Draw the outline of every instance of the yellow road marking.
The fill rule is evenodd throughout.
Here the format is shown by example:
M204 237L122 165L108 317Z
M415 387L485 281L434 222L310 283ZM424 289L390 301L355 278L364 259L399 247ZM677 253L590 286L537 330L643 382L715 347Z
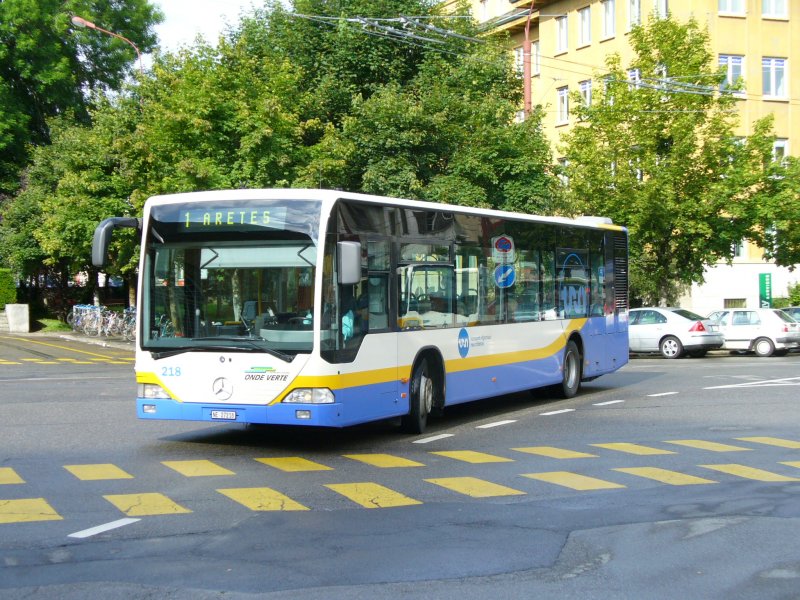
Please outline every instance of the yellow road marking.
M614 470L672 485L692 485L718 483L715 481L706 479L682 473L664 469L651 467L642 467L640 468L616 468Z
M255 460L269 466L276 468L285 472L295 472L322 471L333 470L332 468L304 458L298 457L275 457L271 458L256 458Z
M309 509L286 496L270 488L241 488L219 489L216 491L254 511L305 511Z
M667 443L716 452L750 451L752 449L739 446L735 446L731 445L714 442L699 440L669 440Z
M26 482L17 474L13 468L7 467L0 467L0 485L5 484L21 484Z
M84 465L66 465L63 467L80 480L88 481L89 480L103 480L132 479L133 476L113 464L88 464Z
M595 478L575 473L560 471L551 472L523 474L524 477L530 478L581 491L592 490L625 488L625 485L620 484Z
M356 503L366 508L387 508L422 504L421 502L385 487L378 484L367 482L361 483L339 484L327 484L326 487L346 497Z
M373 466L383 468L424 467L424 464L404 458L387 454L376 453L374 454L356 454L344 455L345 457Z
M637 455L660 455L675 454L675 452L632 443L605 443L603 444L590 444L593 446L612 450Z
M800 479L782 475L759 469L737 464L721 464L719 465L700 465L701 467L718 471L744 478L749 479L767 482L777 482L800 481Z
M102 496L129 517L174 514L191 513L192 511L181 506L162 494L158 493L143 493L139 494L107 495Z
M230 475L235 475L235 473L216 464L208 460L186 460L182 461L161 461L164 465L187 477L223 476Z
M5 523L28 522L59 520L64 519L46 502L45 498L34 498L30 499L8 500L0 500L0 524Z
M482 498L506 496L519 495L525 495L525 492L473 477L454 477L450 478L443 478L425 479L425 481L468 496L476 498Z
M485 453L465 450L461 451L443 451L431 452L431 454L438 455L473 464L497 463L504 462L514 462L513 459L498 456Z
M72 348L55 344L43 342L26 338L18 338L10 337L7 339L12 339L19 341L27 342L60 349L69 351L75 353L86 354L84 355L99 357L107 359L109 358L113 359L115 357L106 355L85 351Z
M589 458L597 457L597 455L588 453L580 452L564 449L548 446L539 446L535 447L529 447L513 448L513 450L521 452L553 458L560 459Z
M796 468L800 468L800 461L787 461L779 463L784 465L791 466Z
M741 441L746 441L768 445L794 449L800 449L800 442L797 441L771 437L744 437L740 438L735 438Z
M4 360L0 360L0 365L19 365L22 363L18 362Z

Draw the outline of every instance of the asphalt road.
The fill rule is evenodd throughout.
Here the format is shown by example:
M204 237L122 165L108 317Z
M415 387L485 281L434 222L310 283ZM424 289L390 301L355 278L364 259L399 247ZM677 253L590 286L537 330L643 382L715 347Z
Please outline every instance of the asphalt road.
M800 355L769 359L721 355L675 361L637 358L618 373L590 382L574 400L555 400L540 394L504 397L450 409L421 436L408 437L389 421L345 430L246 428L236 425L139 421L134 417L132 353L124 346L102 347L56 337L0 335L0 598L424 598L463 599L478 598L800 598L800 387Z

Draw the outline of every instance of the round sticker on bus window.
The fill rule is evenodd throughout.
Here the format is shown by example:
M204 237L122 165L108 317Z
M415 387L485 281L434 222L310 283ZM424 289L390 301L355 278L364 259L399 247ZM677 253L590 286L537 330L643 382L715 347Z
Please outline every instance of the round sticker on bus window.
M469 335L466 329L462 328L459 333L458 338L458 347L459 353L462 358L466 358L469 351Z

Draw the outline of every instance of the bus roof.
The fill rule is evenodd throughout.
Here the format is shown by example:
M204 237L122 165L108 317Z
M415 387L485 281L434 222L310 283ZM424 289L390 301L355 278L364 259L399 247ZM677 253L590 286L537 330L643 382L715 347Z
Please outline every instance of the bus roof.
M148 199L147 204L171 204L175 203L229 200L269 200L276 199L319 200L330 205L340 199L347 199L361 202L426 210L440 210L465 214L575 226L593 229L603 229L617 231L626 231L625 227L613 224L611 218L594 216L580 216L575 218L535 215L490 209L472 207L350 192L338 190L291 188L215 190L171 194L154 196Z

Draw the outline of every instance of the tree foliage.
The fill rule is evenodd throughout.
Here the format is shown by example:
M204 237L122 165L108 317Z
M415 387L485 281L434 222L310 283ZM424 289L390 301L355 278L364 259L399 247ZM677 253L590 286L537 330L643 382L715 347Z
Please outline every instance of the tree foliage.
M77 119L87 121L88 99L94 90L118 90L137 57L133 49L123 41L99 32L75 27L70 20L73 15L82 16L100 26L131 39L144 53L152 50L157 44L153 26L161 20L160 12L147 0L118 0L112 3L102 0L1 0L0 10L0 199L18 189L21 171L27 163L31 147L48 143L50 138L48 119L69 112Z
M622 65L618 55L607 60L607 71L594 79L592 106L584 106L579 96L572 97L580 124L563 138L570 198L574 212L605 215L630 229L631 294L648 304L672 304L686 285L702 280L705 267L722 259L731 260L734 245L745 238L760 242L765 238L758 226L759 205L773 187L771 159L772 137L769 119L755 125L753 135L741 140L734 135L738 121L736 97L731 93L717 93L724 80L708 48L708 36L693 20L682 24L671 19L651 19L646 26L634 27L629 37L635 55L630 65ZM629 79L629 69L636 69L641 79L637 82Z

